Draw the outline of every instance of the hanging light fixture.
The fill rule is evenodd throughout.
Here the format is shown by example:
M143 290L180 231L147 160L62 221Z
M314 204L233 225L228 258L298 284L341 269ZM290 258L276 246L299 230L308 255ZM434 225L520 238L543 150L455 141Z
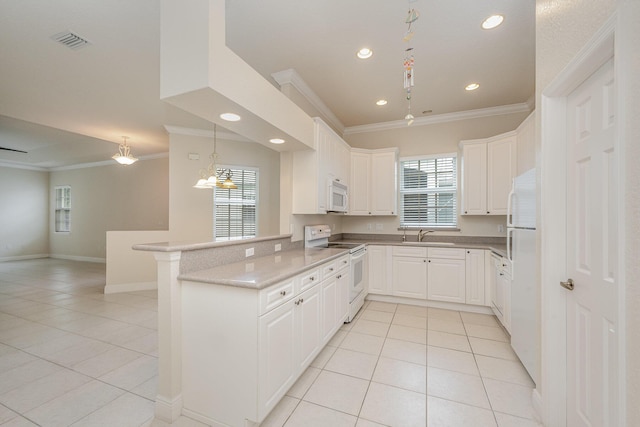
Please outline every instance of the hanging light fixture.
M125 165L131 165L139 159L131 155L130 148L127 144L128 136L122 136L124 142L119 145L119 152L115 154L112 158L120 164Z
M232 180L232 173L231 169L222 169L218 170L216 163L218 155L216 151L217 139L217 127L214 123L214 147L213 152L209 155L210 162L207 169L200 169L200 177L192 188L205 189L211 189L216 187L230 189L236 189L237 187ZM224 181L221 180L225 177Z
M404 83L403 85L406 92L406 97L408 104L408 112L404 119L407 120L407 125L411 125L414 121L414 117L411 113L411 92L414 85L414 65L415 61L413 53L413 47L410 46L405 49L405 56L403 61L404 75ZM419 17L419 13L414 9L410 9L404 23L408 24L408 28L403 38L404 42L410 43L414 36L414 33L412 29L412 25Z

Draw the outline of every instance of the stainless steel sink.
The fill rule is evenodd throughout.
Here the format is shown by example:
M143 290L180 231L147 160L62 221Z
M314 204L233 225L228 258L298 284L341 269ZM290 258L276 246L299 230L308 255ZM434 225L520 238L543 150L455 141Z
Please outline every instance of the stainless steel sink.
M401 243L409 245L430 246L452 246L455 244L452 242L447 242L427 241L420 242L414 241L406 241Z

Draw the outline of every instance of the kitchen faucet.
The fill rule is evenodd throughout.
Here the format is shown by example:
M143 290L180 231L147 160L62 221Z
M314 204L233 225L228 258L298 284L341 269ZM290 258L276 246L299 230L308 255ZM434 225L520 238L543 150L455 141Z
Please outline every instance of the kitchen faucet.
M418 242L422 242L424 237L427 233L433 232L433 230L424 230L420 229L418 233Z

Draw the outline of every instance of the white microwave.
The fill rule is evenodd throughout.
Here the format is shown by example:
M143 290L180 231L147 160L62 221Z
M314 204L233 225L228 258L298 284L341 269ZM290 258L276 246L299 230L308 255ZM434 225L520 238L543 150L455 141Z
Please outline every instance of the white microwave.
M346 213L348 210L348 191L347 186L336 180L330 180L329 183L328 199L327 204L327 212L333 212Z

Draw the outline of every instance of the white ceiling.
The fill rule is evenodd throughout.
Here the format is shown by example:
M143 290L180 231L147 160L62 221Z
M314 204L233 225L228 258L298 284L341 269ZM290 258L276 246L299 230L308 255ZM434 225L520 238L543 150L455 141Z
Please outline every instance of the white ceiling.
M411 111L418 118L424 110L433 110L433 115L528 102L534 92L534 0L417 0L412 2L381 0L331 0L309 1L289 0L227 0L227 45L275 86L271 74L293 67L345 127L400 120L406 114L407 104L402 84L405 20L409 6L418 10L421 15L414 27L415 81ZM160 2L156 0L78 0L2 0L0 8L0 146L28 151L24 154L0 150L0 162L13 162L46 168L106 160L116 151L122 135L127 135L136 157L167 152L168 137L163 125L210 129L212 125L159 100L159 31ZM74 51L53 41L50 36L68 29L89 40L91 45ZM505 24L492 31L481 30L480 22L494 12L505 15ZM354 55L363 45L374 49L374 56L365 62ZM474 81L482 85L476 92L464 92L464 86ZM386 107L377 107L374 102L381 97L390 101Z

